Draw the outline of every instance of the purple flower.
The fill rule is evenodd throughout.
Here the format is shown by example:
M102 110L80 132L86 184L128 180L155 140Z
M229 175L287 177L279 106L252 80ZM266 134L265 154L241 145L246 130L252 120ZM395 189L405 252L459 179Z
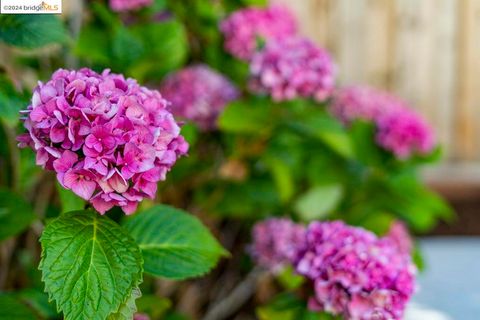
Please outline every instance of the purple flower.
M313 222L307 228L305 245L299 250L294 264L298 273L305 276L312 281L314 289L314 296L310 298L309 306L312 310L325 311L338 315L342 315L345 319L356 320L379 319L401 319L406 305L414 291L415 276L416 270L409 255L401 252L395 243L389 238L378 238L372 233L363 229L348 226L341 222Z
M150 320L150 318L147 314L139 313L135 313L133 319L134 320Z
M114 206L120 206L125 213L129 214L134 212L139 202L146 197L154 198L158 181L164 180L166 174L180 156L186 154L188 145L180 134L180 128L167 108L168 102L162 98L159 92L140 86L132 79L126 79L121 75L110 73L108 69L99 74L89 69L74 71L60 69L54 73L51 80L44 84L40 83L34 91L31 104L24 112L24 125L28 132L19 136L19 146L23 147L30 146L36 153L37 164L48 170L56 171L58 181L65 187L91 203L102 214Z
M435 146L435 141L433 131L423 118L409 108L407 104L398 98L387 93L371 88L354 86L341 89L336 92L330 110L332 114L347 125L357 119L374 122L377 128L376 141L383 148L392 152L398 159L406 159L415 154L425 155L431 152Z
M276 219L272 218L258 223L254 226L252 235L253 239L253 243L251 248L253 257L257 260L258 264L275 272L279 270L286 264L291 263L297 252L298 247L302 246L305 236L305 228L287 219Z
M239 94L237 90L229 80L205 65L195 65L181 70L168 76L162 84L160 91L166 99L172 102L171 109L174 115L195 122L202 130L210 130L215 129L217 117L228 103L236 99Z
M268 94L276 101L280 101L291 100L297 98L311 98L317 101L321 102L327 99L333 93L335 82L335 68L332 60L329 54L324 50L318 47L309 40L301 38L287 38L276 41L268 42L263 50L254 55L250 67L250 77L249 88L254 92Z
M71 169L64 173L62 182L63 186L71 190L78 195L84 199L89 200L92 196L95 191L97 184L95 181L96 177L91 171L83 169Z
M415 154L425 155L431 153L436 144L432 130L423 118L412 110L408 109L398 109L390 112L379 118L378 125L378 130L376 138L378 144L387 150L391 151L398 159L406 159Z
M399 251L405 254L411 254L413 250L414 246L412 238L406 226L403 222L399 221L394 221L391 225L389 230L386 236L386 238L390 239L397 247Z
M120 12L123 11L135 10L151 5L153 2L153 0L110 0L109 2L110 8L114 11Z
M263 8L251 7L236 11L220 23L220 29L224 35L225 41L224 46L226 51L238 58L244 60L249 60L258 48L258 39L262 40L266 42L295 35L297 30L295 18L287 8L275 5L268 8Z
M334 94L330 110L333 115L344 123L348 124L357 119L376 122L381 116L387 113L392 109L404 108L404 103L398 99L387 93L365 86L352 86L337 90Z

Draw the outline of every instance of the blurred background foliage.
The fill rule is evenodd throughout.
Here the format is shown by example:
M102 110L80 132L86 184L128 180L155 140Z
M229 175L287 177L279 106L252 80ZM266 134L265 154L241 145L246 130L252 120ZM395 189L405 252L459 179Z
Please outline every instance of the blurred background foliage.
M69 191L59 188L53 175L36 167L33 152L16 148L15 136L22 130L17 112L27 107L32 89L38 80L46 80L56 68L90 67L97 71L107 68L135 79L152 88L157 88L166 74L193 63L205 63L230 78L244 94L228 106L218 120L219 130L204 134L192 123L185 124L181 130L191 145L188 157L181 159L169 174L166 182L160 184L156 202L167 203L196 214L213 230L232 254L231 259L223 262L212 274L200 280L176 283L146 277L138 304L139 311L149 314L152 319L195 319L208 312L239 284L249 284L252 266L246 250L252 223L269 216L290 216L299 221L338 219L384 234L394 220L401 219L417 234L432 230L439 219L449 221L453 216L450 206L418 178L418 168L439 160L441 153L439 147L432 155L400 161L376 145L373 124L357 122L347 129L327 112L324 105L307 100L275 103L267 97L250 95L245 88L248 75L248 65L231 57L223 49L223 40L218 27L219 21L231 12L243 6L267 4L262 0L156 0L153 6L135 12L116 14L102 1L90 1L74 5L62 17L51 15L0 15L0 232L1 248L0 289L5 292L0 297L0 318L21 319L53 319L57 317L54 306L48 302L36 268L39 258L38 238L46 221L62 212L84 208L84 202ZM318 319L327 316L310 314L292 292L270 299L281 288L288 291L297 287L298 278L291 274L282 274L274 281L268 277L255 280L255 286L241 304L231 307L246 320L256 316L249 306L272 302L256 310L259 319ZM115 209L109 215L118 221L124 215ZM142 209L148 208L154 201L144 201Z

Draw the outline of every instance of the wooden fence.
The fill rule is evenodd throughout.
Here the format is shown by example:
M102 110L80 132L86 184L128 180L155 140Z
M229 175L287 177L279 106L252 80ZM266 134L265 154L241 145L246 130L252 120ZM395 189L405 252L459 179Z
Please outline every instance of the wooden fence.
M302 33L328 49L333 55L339 67L339 80L341 84L366 84L389 90L406 99L427 118L435 129L439 140L443 144L446 156L443 166L433 172L433 177L441 180L456 179L480 183L480 0L272 0L272 2L285 4L293 10L298 18Z

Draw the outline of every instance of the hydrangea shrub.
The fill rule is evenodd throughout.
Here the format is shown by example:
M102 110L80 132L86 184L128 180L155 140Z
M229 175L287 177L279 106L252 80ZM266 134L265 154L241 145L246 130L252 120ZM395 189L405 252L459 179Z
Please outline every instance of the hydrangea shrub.
M107 217L101 216L114 207L119 207L128 215L133 214L144 197L155 198L158 182L165 180L167 173L179 158L188 152L188 144L180 133L180 127L167 107L169 103L156 91L141 86L134 80L105 70L100 74L86 68L79 70L57 70L46 83L40 83L34 90L30 105L22 113L26 132L17 138L21 147L29 146L36 153L36 164L47 170L55 171L59 184L90 203L97 212L90 210L68 212L48 223L40 238L42 249L40 268L46 291L66 319L131 319L136 311L135 300L141 295L139 286L142 282L144 271L159 277L183 279L202 275L211 269L226 252L204 226L195 218L179 210L166 206L156 206L132 219L122 227ZM187 255L196 255L193 263ZM174 269L164 268L168 263L173 265ZM180 238L181 244L174 242Z
M413 107L389 93L361 85L343 87L339 83L334 55L300 34L293 14L286 7L265 5L264 1L152 0L108 0L88 3L82 13L63 19L50 15L0 17L0 39L3 45L28 49L57 44L25 55L8 47L9 69L0 71L0 152L0 239L22 236L4 247L21 251L7 267L21 265L23 271L6 272L8 290L29 285L35 290L0 295L0 315L53 318L60 312L65 319L177 319L187 297L190 310L210 313L223 298L231 301L224 279L241 279L252 266L247 282L257 273L254 263L273 274L258 281L272 290L260 291L263 305L238 308L263 320L321 318L372 319L400 319L415 288L412 255L419 256L408 230L420 233L430 230L437 221L451 218L451 208L420 180L417 173L421 166L438 160L440 152L432 129ZM220 238L231 252L232 261L212 270L227 252L215 238ZM202 276L211 271L213 275L197 281L164 284L158 277L177 281ZM252 226L253 244L249 245L248 228ZM220 318L236 317L234 310ZM31 78L43 80L35 88ZM207 229L195 215L209 222ZM38 249L31 240L40 237ZM35 273L39 259L41 275ZM201 287L200 299L193 298Z

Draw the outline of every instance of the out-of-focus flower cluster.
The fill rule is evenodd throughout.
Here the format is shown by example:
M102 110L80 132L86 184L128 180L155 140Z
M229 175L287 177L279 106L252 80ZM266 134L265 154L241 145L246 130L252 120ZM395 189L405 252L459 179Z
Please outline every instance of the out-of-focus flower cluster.
M253 237L252 254L258 263L263 267L273 271L278 271L284 266L290 263L296 257L298 248L303 246L305 231L304 227L295 223L288 219L273 218L258 223L254 226L252 235Z
M109 3L111 9L118 12L125 11L135 10L151 5L153 2L153 0L110 0Z
M297 272L313 281L315 295L310 299L309 304L312 309L325 310L334 314L341 315L348 319L402 319L403 314L406 304L414 291L415 268L411 261L410 256L400 252L397 245L388 237L379 239L372 233L363 229L348 226L341 222L315 222L308 227L305 247L300 250L295 264Z
M239 94L237 90L230 81L220 74L205 65L195 65L181 70L170 75L166 78L161 87L160 91L165 98L172 103L171 109L175 116L190 120L197 124L202 130L210 130L215 129L217 117L228 103L237 98Z
M311 98L320 102L325 100L331 95L334 90L335 81L334 76L334 64L329 54L323 49L318 47L309 40L302 38L287 38L283 40L268 42L263 50L255 54L250 65L250 69L251 77L249 85L251 90L258 93L266 93L271 95L274 100L279 101L291 100L297 98Z
M251 7L236 11L224 20L222 22L220 27L225 39L224 47L227 52L240 59L249 60L258 49L260 42L267 42L271 40L276 40L295 35L297 29L295 19L288 9L277 5L266 8Z
M147 314L139 313L135 313L133 319L134 320L150 320L150 318Z
M413 250L414 246L411 236L406 226L403 222L398 221L394 221L390 227L387 237L396 245L400 252L407 254L411 254Z
M135 80L111 73L107 70L99 74L89 69L74 71L59 69L48 82L39 84L34 91L31 104L25 112L24 125L29 132L18 137L21 147L30 146L36 153L36 163L47 169L56 171L59 183L90 202L102 214L114 206L120 206L125 213L129 214L134 212L138 204L144 197L155 197L158 181L164 180L167 173L179 157L187 152L188 145L180 134L180 128L167 108L168 103L158 92L138 85Z
M309 279L314 291L313 295L309 300L309 309L316 311L325 311L352 320L383 319L401 319L407 303L414 291L416 269L410 258L411 241L406 230L398 224L394 224L389 234L381 238L366 230L346 225L342 222L312 222L306 230L290 221L281 219L274 219L258 223L254 230L253 237L254 256L260 265L270 268L289 263L293 264L297 272Z
M406 103L396 97L389 94L372 88L359 86L353 86L340 89L335 94L330 110L336 117L347 125L356 119L375 122L377 129L376 140L379 145L385 149L390 151L397 157L401 159L406 159L415 154L425 155L431 152L435 146L435 141L433 131L423 118L411 109L410 109Z
M310 41L296 34L296 22L292 14L286 8L275 6L263 9L257 8L249 8L237 11L223 21L220 28L224 34L226 50L238 58L248 60L250 64L250 76L249 87L254 93L268 94L276 101L286 101L298 98L312 98L320 102L324 101L332 94L335 83L335 67L329 54L323 49L318 47Z

